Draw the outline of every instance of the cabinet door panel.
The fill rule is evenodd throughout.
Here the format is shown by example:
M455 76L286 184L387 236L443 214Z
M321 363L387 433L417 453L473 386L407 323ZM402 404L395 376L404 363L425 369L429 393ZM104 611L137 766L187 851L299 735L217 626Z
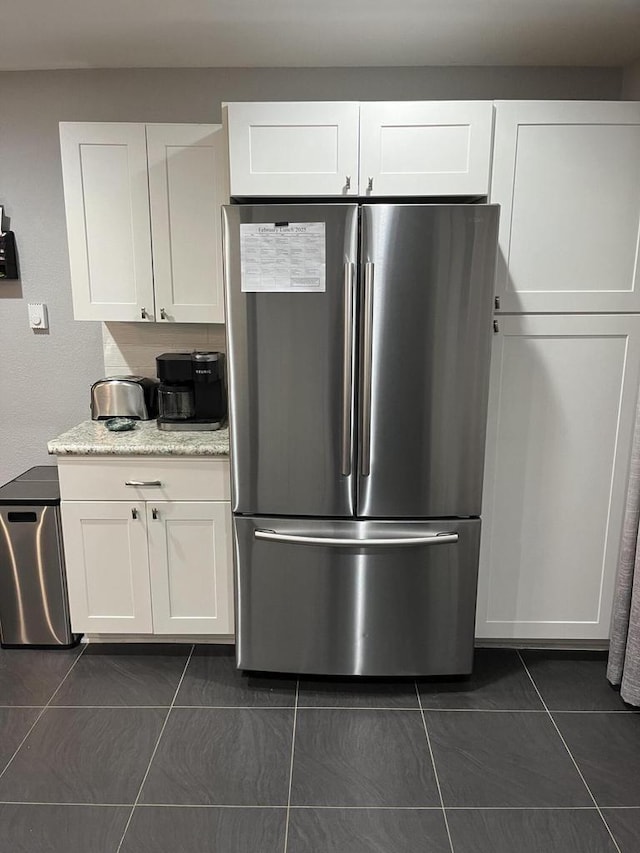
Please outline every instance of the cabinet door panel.
M501 203L500 252L496 291L501 301L501 310L508 312L631 312L640 310L640 275L638 264L640 221L640 103L531 102L497 102L491 201Z
M144 503L124 502L66 502L61 503L72 630L79 632L152 634L152 623L145 509Z
M150 560L152 585L154 634L230 634L233 630L233 605L230 503L226 502L183 502L175 503L151 502L147 504Z
M347 102L291 103L232 103L227 106L231 195L237 197L276 196L339 196L358 195L358 158L359 104Z
M640 316L593 316L559 316L501 317L494 343L485 479L477 631L480 637L535 639L607 639L622 520L639 376L640 354Z
M228 202L228 176L226 142L221 125L147 125L147 136L154 273L156 304L156 319L179 322L224 323L222 275L221 205Z
M493 118L493 102L460 102L364 102L360 108L360 182L361 194L380 196L389 195L424 196L431 195L488 195Z
M154 307L145 129L142 124L83 123L61 123L60 128L61 150L73 301L75 319L94 320L141 320L143 308L147 313L146 319L153 319Z

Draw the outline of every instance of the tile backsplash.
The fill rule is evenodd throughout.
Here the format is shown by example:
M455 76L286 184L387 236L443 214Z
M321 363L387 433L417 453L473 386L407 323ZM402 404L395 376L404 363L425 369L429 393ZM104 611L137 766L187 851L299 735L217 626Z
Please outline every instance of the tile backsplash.
M102 325L105 368L105 376L128 374L155 377L156 373L155 357L161 353L200 350L225 351L225 327L221 324L176 324L109 322Z

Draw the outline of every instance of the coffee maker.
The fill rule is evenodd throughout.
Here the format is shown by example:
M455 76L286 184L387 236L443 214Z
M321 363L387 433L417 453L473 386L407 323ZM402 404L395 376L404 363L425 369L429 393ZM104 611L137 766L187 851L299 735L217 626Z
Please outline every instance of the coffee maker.
M192 353L165 353L156 357L157 375L160 382L158 393L159 414L157 427L162 430L217 430L223 426L226 418L227 410L224 370L224 354L217 352L202 352L196 351Z

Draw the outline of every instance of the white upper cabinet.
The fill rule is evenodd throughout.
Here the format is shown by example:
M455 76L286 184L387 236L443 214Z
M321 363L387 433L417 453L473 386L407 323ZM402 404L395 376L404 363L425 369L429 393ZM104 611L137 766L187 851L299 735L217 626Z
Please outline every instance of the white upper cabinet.
M74 314L76 319L95 320L140 320L143 312L153 314L154 305L145 126L141 124L64 123L60 125L61 149Z
M147 125L150 206L153 241L153 262L155 289L156 319L180 322L224 322L221 219L220 205L228 200L228 184L226 142L220 125Z
M488 195L489 181L493 120L493 102L471 101L451 102L370 102L360 104L360 195L389 196Z
M498 319L499 332L494 336L488 425L476 634L485 639L606 640L608 635L640 375L640 315L604 315L507 315Z
M500 309L507 312L640 312L640 274L638 268L640 212L640 103L560 102L501 102L496 103L496 117L491 201L501 204L498 268L496 294L500 299Z
M74 312L75 319L133 321L224 322L222 279L220 206L228 201L228 173L224 132L221 125L164 125L85 123L61 123L60 128L62 161Z
M488 194L493 114L493 102L461 102L319 103L232 103L227 106L231 195L236 197L283 196L365 196L484 195Z
M227 106L231 195L237 197L272 196L343 196L358 195L358 137L359 103L341 102L290 103L232 103Z

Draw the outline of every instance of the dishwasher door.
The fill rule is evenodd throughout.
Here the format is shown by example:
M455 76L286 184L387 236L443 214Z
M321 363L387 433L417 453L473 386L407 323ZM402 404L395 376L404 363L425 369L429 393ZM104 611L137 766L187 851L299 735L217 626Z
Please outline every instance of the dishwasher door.
M480 524L480 519L424 521L369 521L236 516L234 520L237 582L237 662L240 669L329 675L410 676L469 674L472 668Z

